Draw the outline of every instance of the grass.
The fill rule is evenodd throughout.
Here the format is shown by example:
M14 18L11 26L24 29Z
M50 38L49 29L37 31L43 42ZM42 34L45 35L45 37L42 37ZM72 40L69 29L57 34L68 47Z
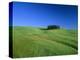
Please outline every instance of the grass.
M30 27L14 27L13 30L13 56L14 58L29 57L34 57L43 56L47 56L62 55L77 54L78 52L77 53L78 47L77 48L78 43L77 36L77 31L75 30L69 30L61 29L47 30L42 30L38 28Z

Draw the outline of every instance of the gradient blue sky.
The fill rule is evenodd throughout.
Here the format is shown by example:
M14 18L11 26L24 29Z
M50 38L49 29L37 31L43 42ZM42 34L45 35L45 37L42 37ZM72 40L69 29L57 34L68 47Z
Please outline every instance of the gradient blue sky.
M33 3L21 2L13 2L13 26L26 26L41 27L45 27L49 25L58 25L62 28L71 29L77 29L78 20L77 15L78 17L77 10L77 6L74 6L70 5L72 6L68 5L62 5L48 4L44 4L38 3L40 4L36 3L37 4Z

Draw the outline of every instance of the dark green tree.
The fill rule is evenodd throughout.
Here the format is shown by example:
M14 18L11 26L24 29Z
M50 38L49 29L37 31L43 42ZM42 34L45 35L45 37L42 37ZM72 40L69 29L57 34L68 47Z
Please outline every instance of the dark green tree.
M60 29L60 26L56 25L48 25L47 29L49 30L50 29Z

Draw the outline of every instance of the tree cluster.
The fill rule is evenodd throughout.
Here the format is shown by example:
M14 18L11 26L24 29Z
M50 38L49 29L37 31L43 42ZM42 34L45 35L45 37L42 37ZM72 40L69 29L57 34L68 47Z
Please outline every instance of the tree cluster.
M56 25L50 25L46 28L49 30L50 29L60 29L60 26Z

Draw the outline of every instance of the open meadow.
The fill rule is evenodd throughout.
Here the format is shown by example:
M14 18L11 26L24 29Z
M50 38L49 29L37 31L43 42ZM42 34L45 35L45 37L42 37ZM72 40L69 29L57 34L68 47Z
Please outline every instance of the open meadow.
M31 27L26 27L16 26L14 27L13 28L13 56L14 58L27 57L34 57L47 56L62 55L68 55L75 54L79 53L77 51L78 49L77 44L78 46L77 34L77 30L73 30L59 29L44 30L43 29Z

